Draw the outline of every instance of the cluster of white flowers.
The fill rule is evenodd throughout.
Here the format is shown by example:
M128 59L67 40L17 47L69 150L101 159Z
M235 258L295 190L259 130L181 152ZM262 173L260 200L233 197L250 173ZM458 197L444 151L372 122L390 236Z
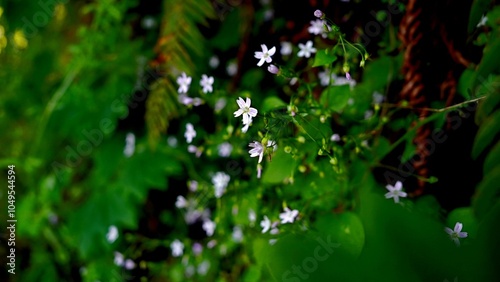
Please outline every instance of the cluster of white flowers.
M118 252L114 252L114 263L118 266L124 267L125 269L130 270L134 269L136 265L133 260L124 258L123 254L122 254Z
M192 77L187 76L184 71L177 79L177 83L179 86L178 91L179 97L178 95L179 102L187 106L190 105L194 106L198 106L202 104L203 100L197 97L193 98L188 96L187 93L192 81ZM200 85L204 94L213 92L213 88L214 78L205 74L203 74L200 81Z

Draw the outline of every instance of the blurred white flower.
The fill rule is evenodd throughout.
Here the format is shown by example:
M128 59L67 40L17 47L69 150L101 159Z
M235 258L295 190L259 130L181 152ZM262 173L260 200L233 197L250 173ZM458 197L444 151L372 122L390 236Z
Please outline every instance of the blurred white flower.
M228 74L228 75L232 76L236 75L238 70L238 66L236 62L234 61L231 62L227 65L226 70Z
M262 159L263 159L264 149L263 145L259 142L258 141L254 141L249 144L249 145L252 149L249 150L250 157L259 157L258 163L261 163Z
M226 106L227 102L225 98L219 98L216 102L214 108L215 111L218 112L220 111Z
M275 53L276 52L276 48L274 46L270 49L268 50L267 46L265 44L261 44L261 46L262 52L255 52L254 57L260 60L259 61L257 64L259 67L263 65L265 63L263 62L271 63L272 61L272 57Z
M217 172L212 178L212 182L214 186L215 190L215 196L216 198L220 198L224 193L227 186L230 180L230 176L223 172Z
M341 140L340 135L338 134L333 134L330 139L332 142L337 142Z
M264 219L260 222L260 226L263 228L262 233L266 233L271 227L271 222L267 216L264 216Z
M309 40L310 41L307 41L305 45L301 43L298 44L300 50L298 53L298 57L303 57L308 58L312 55L311 54L316 52L317 51L313 46L313 42Z
M122 254L118 252L114 252L114 263L118 266L122 266L124 262L124 258Z
M253 226L253 224L256 220L256 214L254 210L252 209L250 209L248 213L248 218L252 226Z
M207 75L203 74L202 77L202 81L201 79L200 84L203 88L203 93L210 93L213 91L213 87L212 86L214 82L214 80L213 76L208 77Z
M187 202L185 198L181 195L179 195L176 200L175 206L178 208L185 208L187 206Z
M132 133L127 133L125 141L126 143L123 154L128 158L132 156L135 150L135 135Z
M208 219L204 221L202 227L203 229L209 237L213 235L216 227L216 224L212 221L209 219Z
M172 255L175 257L177 257L182 256L184 247L184 244L180 241L177 239L175 239L170 245L170 247L172 251Z
M118 230L116 226L113 225L108 228L108 231L106 235L107 240L109 243L113 243L118 237L119 235Z
M209 66L214 69L218 67L220 62L218 57L214 55L214 56L211 57L209 61Z
M242 227L236 226L233 229L232 238L234 242L239 243L243 241L243 232L241 228Z
M280 53L284 56L290 55L292 53L293 49L293 47L292 43L284 41L280 43L281 45Z
M233 147L229 142L224 142L218 145L218 155L221 157L229 157L231 154Z
M207 274L210 267L210 262L206 260L203 261L203 262L198 265L197 270L198 274L203 276Z
M187 143L191 143L194 137L196 137L196 131L194 129L193 125L191 123L187 123L186 126L186 130L184 135L187 141Z
M325 24L324 20L318 19L311 21L311 25L308 29L309 33L317 35L322 34L324 31L324 24Z
M191 192L195 192L197 190L198 186L198 182L194 180L190 180L189 182L188 180L188 188Z
M199 255L203 250L203 246L199 243L197 242L193 244L192 248L193 252L195 255Z
M291 223L293 223L299 212L297 211L299 210L291 210L287 207L285 207L283 213L279 213L281 214L279 216L281 220L281 224L284 224L288 222Z
M184 72L177 78L177 82L179 85L178 94L187 93L189 87L191 82L192 78L187 76L185 72Z
M128 259L127 259L124 264L124 268L128 270L130 270L134 269L136 265L133 261L134 260Z
M199 148L193 145L188 145L188 149L187 147L188 152L193 153L199 158L201 156L202 152L203 151Z
M178 143L177 138L173 136L169 136L167 139L167 144L171 147L175 148L176 147Z

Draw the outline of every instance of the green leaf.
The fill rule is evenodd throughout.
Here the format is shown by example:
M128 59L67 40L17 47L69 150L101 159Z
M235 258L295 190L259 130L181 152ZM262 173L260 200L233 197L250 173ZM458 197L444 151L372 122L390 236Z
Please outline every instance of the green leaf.
M485 160L483 167L483 174L486 175L490 173L494 168L499 166L500 164L500 142L498 142L488 154Z
M496 136L500 130L500 110L499 110L485 120L479 129L475 139L472 151L472 156L475 160L487 146L491 144Z
M270 97L266 97L263 102L261 108L262 112L265 113L271 111L275 109L286 107L287 104L279 98L275 96L268 96Z
M351 95L350 85L342 85L340 86L331 86L325 89L322 93L320 100L321 104L327 108L331 109L333 111L340 113L345 107Z
M294 169L295 169L296 163L290 154L285 153L283 149L279 149L273 156L271 161L266 163L262 178L262 182L268 184L279 184L283 182L287 178L291 176Z
M483 56L477 68L476 79L474 86L474 90L478 83L482 83L489 75L500 71L500 64L497 63L500 61L500 37L496 37L493 41L485 47Z
M500 183L500 166L497 166L496 168L486 175L484 177L480 184L477 187L472 206L478 219L481 220L495 204L498 204L500 199L500 186L497 184Z
M315 56L314 62L312 66L312 67L316 67L320 66L329 65L334 62L337 58L337 57L332 50L327 49L323 49L318 51Z
M320 234L330 235L333 241L337 242L354 258L360 255L364 245L365 237L364 229L362 223L357 214L350 212L345 212L340 214L329 214L323 215L317 219L314 225Z
M500 103L500 76L494 76L490 75L486 80L481 80L481 84L476 91L481 95L488 95L479 105L475 119L476 123L479 124L483 122L485 118L491 114Z
M464 97L466 99L471 99L470 91L472 91L472 89L475 77L475 71L470 69L466 69L461 75L458 82L457 89L458 93Z

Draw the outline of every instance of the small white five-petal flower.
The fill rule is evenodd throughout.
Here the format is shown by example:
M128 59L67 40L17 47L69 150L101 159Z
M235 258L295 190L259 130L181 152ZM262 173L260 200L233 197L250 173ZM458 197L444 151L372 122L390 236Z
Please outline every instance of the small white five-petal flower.
M281 220L281 224L288 223L286 222L293 223L299 212L297 211L299 210L291 210L287 207L285 207L283 213L279 213L281 214L279 216Z
M186 126L186 130L184 135L187 141L187 143L191 143L193 138L196 137L196 131L194 129L193 125L191 123L187 123Z
M454 230L451 229L447 227L445 227L445 231L455 243L458 246L460 246L460 242L459 239L461 238L465 238L469 235L468 234L467 232L461 232L462 228L463 228L463 224L459 222L457 222L454 227Z
M212 76L208 77L207 75L203 74L202 77L202 81L201 79L200 84L203 88L203 93L210 93L213 91L213 87L212 86L214 82L214 78Z
M266 62L268 63L272 62L272 58L271 58L275 53L276 52L276 48L274 47L268 50L267 46L265 44L261 44L262 52L255 52L254 57L260 60L259 61L257 64L259 67L263 65L265 61Z
M187 92L192 80L192 78L187 76L184 72L177 78L177 82L179 85L178 93L180 94L187 93Z
M243 98L239 97L237 100L237 105L238 103L239 108L238 110L234 112L234 116L238 118L241 114L243 117L243 124L246 125L251 123L253 117L257 117L256 116L258 112L256 108L251 107L251 100L250 98L246 98L246 102Z
M113 225L109 227L108 232L106 235L107 241L110 243L112 243L117 239L119 235L118 230L116 226Z
M300 51L298 52L298 56L300 57L304 57L308 58L312 55L311 54L316 52L317 51L313 46L313 42L309 40L310 41L307 41L305 45L301 43L298 44Z
M212 178L212 182L214 186L215 190L215 198L219 198L223 195L230 180L230 176L227 174L223 172L217 172Z
M384 195L386 199L393 198L395 203L399 203L399 197L406 197L407 195L407 193L402 191L402 183L399 181L398 180L394 186L391 185L387 185L386 188L387 189L390 191Z

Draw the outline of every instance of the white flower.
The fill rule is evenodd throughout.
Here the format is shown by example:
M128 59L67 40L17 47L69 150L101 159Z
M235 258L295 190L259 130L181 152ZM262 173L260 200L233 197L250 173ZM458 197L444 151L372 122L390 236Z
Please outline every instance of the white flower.
M124 264L125 269L130 270L134 269L135 268L135 264L131 259L127 259Z
M457 222L454 227L454 230L451 229L447 227L445 227L445 231L455 243L458 246L460 246L460 242L459 239L461 238L465 238L469 235L468 234L467 232L461 232L463 225L462 223L458 222Z
M268 71L273 74L278 74L279 72L279 68L276 66L272 64L268 66Z
M233 147L229 142L225 142L218 145L218 152L219 156L224 157L229 157L231 154Z
M217 68L220 62L218 57L214 55L214 56L211 57L209 61L209 66L214 69Z
M193 244L192 248L193 252L195 255L199 255L203 250L203 246L199 243L197 242Z
M272 140L268 140L267 145L268 148L273 147L273 151L276 151L277 149L277 144L276 142Z
M478 28L482 26L485 26L487 22L488 18L484 15L483 15L476 27Z
M178 94L187 93L189 87L192 79L191 77L188 77L183 71L182 75L177 78L177 82L179 85Z
M311 53L315 53L317 51L313 46L313 42L309 40L310 41L307 41L305 45L301 43L298 44L300 51L298 52L298 56L300 57L304 57L309 58L311 55Z
M236 75L237 71L238 71L238 67L237 63L233 61L234 62L231 62L227 65L226 70L228 74L228 75L232 76Z
M178 142L176 137L172 136L170 136L167 138L167 142L170 147L174 147L174 148L176 147Z
M214 233L216 226L216 224L212 221L208 219L204 221L202 227L205 232L206 232L207 236L212 236Z
M250 209L248 213L248 218L251 223L252 227L256 219L256 214L254 210L252 209Z
M202 153L202 149L199 148L193 145L189 145L187 149L189 151L187 152L194 153L198 158L200 157Z
M113 225L109 227L108 232L106 235L107 241L110 243L112 243L117 239L119 235L118 230L116 226Z
M271 57L275 54L276 48L274 47L268 50L267 46L265 44L261 44L262 52L255 52L254 57L260 60L259 61L257 64L259 67L263 65L265 61L266 62L268 63L272 62L272 58Z
M178 257L182 255L183 254L184 244L180 241L177 239L175 239L170 245L171 251L172 249L172 254L174 257Z
M351 78L352 79L348 79L345 77L340 77L333 74L332 77L334 80L333 86L334 85L342 85L349 84L351 88L355 86L356 85L356 81L355 80Z
M293 223L298 214L298 210L291 210L287 207L286 208L285 206L283 214L281 212L279 216L281 220L281 224L288 223L286 222Z
M216 102L215 107L214 105L214 110L217 112L221 111L226 105L226 103L227 103L225 98L219 98Z
M250 116L249 123L245 124L244 125L242 128L242 132L245 133L248 131L249 127L250 126L252 122L252 118Z
M292 47L293 47L292 43L288 42L281 42L281 46L280 53L284 56L290 55L292 52Z
M394 198L394 202L397 203L399 202L399 197L406 197L407 195L407 193L402 191L402 183L399 181L398 180L394 186L390 185L387 185L386 188L390 191L384 195L386 199L393 198Z
M337 142L341 140L340 136L338 135L340 134L333 134L330 139L332 142Z
M310 21L311 25L308 29L309 33L317 35L322 34L324 31L324 26L325 22L323 20L317 19L318 20Z
M249 147L253 148L249 150L250 157L259 157L259 159L258 163L261 163L263 156L264 152L264 148L262 144L261 143L257 141L253 141L253 142L249 144Z
M191 123L187 123L186 126L186 130L184 135L187 141L187 143L191 143L193 138L196 137L196 131L194 129L193 125Z
M178 208L185 208L187 206L187 202L185 198L181 195L179 195L176 200L175 206Z
M203 74L202 77L202 81L201 79L200 84L203 88L203 93L210 93L213 91L213 87L212 86L214 82L214 78L212 76L208 77L207 75Z
M239 243L243 241L243 233L241 227L237 226L236 225L233 229L232 238L234 242Z
M380 104L385 100L385 96L382 94L378 92L374 92L372 95L373 100L373 104Z
M192 180L188 182L188 188L191 192L195 192L197 190L198 186L198 182L194 180Z
M227 186L230 180L230 176L223 172L217 172L212 178L212 182L214 186L215 190L215 196L216 198L220 198L224 193Z
M264 216L264 219L260 222L260 226L263 228L262 233L266 233L271 227L271 222L267 216Z
M324 16L324 14L321 10L317 9L319 10L315 10L314 15L315 16L318 18L320 18Z
M250 98L246 98L246 102L243 98L239 97L237 100L237 105L238 103L239 108L238 110L234 112L234 117L238 117L243 114L243 124L249 124L252 120L252 118L256 116L258 112L255 108L251 107L251 100Z
M319 72L318 75L319 79L320 77L320 84L323 86L328 86L330 84L331 76L330 71L326 70L322 72Z
M198 274L203 275L201 276L206 275L210 267L210 262L206 260L204 260L199 266L198 264L197 270Z
M124 262L124 258L122 254L118 252L114 252L114 263L118 266L122 266Z
M128 158L132 156L135 150L135 135L132 133L127 133L126 138L126 144L123 152L125 156L126 157Z

